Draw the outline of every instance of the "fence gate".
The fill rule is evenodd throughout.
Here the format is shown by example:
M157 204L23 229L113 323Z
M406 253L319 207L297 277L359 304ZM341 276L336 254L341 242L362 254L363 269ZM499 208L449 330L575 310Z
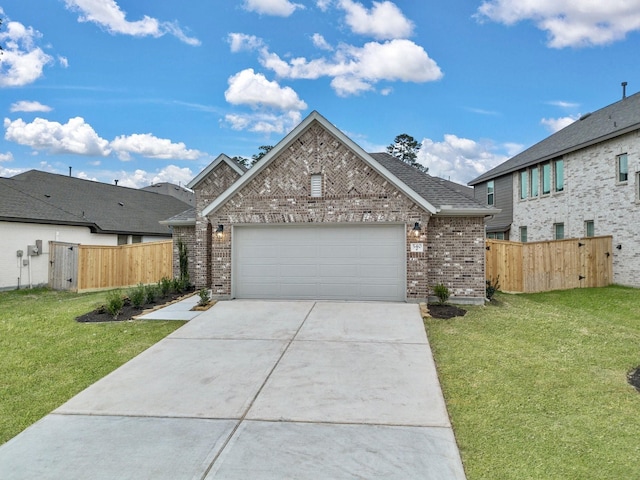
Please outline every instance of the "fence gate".
M76 291L78 287L77 279L78 275L79 244L49 241L49 287L55 290L69 290Z

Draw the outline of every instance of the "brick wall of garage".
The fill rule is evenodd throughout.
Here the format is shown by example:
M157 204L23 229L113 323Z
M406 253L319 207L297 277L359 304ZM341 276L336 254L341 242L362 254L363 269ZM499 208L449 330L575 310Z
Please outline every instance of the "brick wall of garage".
M208 218L212 225L223 224L225 229L223 238L212 237L212 287L214 295L225 298L231 295L231 226L253 224L364 223L405 223L407 230L407 299L419 300L427 297L434 278L439 278L467 296L475 296L484 295L484 278L480 286L476 278L478 267L484 272L484 264L475 264L484 253L484 246L475 244L477 230L484 232L482 220L468 220L467 226L462 219L431 223L429 214L398 190L336 138L318 124L314 123L280 152L278 156L230 199ZM427 243L433 239L458 237L459 228L466 234L473 234L473 239L457 238L461 246L453 254L454 264L445 268L429 270L429 264L447 258L439 247L425 246L424 253L411 253L409 244L415 242ZM323 197L310 197L310 175L319 173L323 175ZM418 240L410 233L416 221L423 227ZM466 273L465 257L474 261L471 273ZM439 230L431 235L431 226ZM450 280L445 281L444 275L450 275ZM470 252L474 244L477 252Z

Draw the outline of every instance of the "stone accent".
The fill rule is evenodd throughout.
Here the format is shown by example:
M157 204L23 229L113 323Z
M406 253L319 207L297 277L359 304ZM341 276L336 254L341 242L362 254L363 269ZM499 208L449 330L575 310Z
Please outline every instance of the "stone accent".
M212 225L224 224L224 235L220 238L210 234L212 245L212 292L215 297L228 298L231 294L231 262L232 226L252 224L367 223L388 223L405 224L407 233L407 300L420 301L428 297L430 287L435 278L452 286L454 294L484 298L484 232L483 219L430 219L430 215L396 188L317 122L313 123L287 146L246 185L208 217ZM322 174L322 197L310 197L310 176ZM421 242L425 244L424 253L410 252L410 243ZM421 235L416 238L411 232L416 221L422 226ZM451 256L448 267L435 268L436 263ZM198 211L202 209L206 202L201 203L197 193ZM449 246L449 239L459 242L459 246ZM432 241L443 242L443 246L431 245ZM434 265L430 271L429 263Z
M565 238L579 238L586 235L585 221L594 221L596 236L613 235L613 260L614 282L619 284L640 287L640 251L637 247L640 236L640 205L638 177L640 170L640 131L635 131L564 156L564 191L525 200L519 198L518 172L513 174L514 212L512 229L513 237L519 239L519 227L527 226L528 241L552 240L554 236L554 223L564 223ZM616 155L628 154L628 182L617 183ZM621 245L621 250L616 249L615 245Z
M486 294L485 265L485 232L484 219L480 217L432 217L429 223L428 232L428 283L431 288L440 283L448 287L451 295L451 301L455 301L455 297L467 297L484 298Z

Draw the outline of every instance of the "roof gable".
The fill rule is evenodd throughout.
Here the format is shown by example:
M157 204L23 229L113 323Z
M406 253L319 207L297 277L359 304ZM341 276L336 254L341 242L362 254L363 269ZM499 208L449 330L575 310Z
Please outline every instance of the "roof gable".
M366 164L379 174L393 186L403 193L427 212L434 214L438 211L435 206L417 193L356 144L315 110L272 149L244 175L227 190L204 209L201 215L205 216L214 212L223 205L245 186L258 176L261 172L268 168L271 163L294 142L298 140L310 126L316 122L350 150Z
M222 163L225 163L237 173L241 177L247 172L246 168L240 165L232 159L225 154L221 154L203 170L192 180L186 186L191 189L197 188L198 185L213 171Z
M578 120L480 176L471 181L468 185L474 185L518 170L537 163L546 161L583 148L623 135L632 131L640 129L640 93L637 93L590 114L586 114Z

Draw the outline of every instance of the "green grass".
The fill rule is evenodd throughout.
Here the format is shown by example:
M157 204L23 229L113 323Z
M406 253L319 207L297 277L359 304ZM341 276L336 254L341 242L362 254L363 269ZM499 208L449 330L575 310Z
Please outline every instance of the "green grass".
M451 320L426 319L425 323L468 479L621 479L640 478L640 393L627 383L626 374L640 364L640 290L615 286L604 288L517 295L496 294L497 305L470 308L466 316Z
M74 318L95 308L105 302L106 293L77 294L42 290L23 290L8 292L0 292L0 445L85 388L101 378L181 326L183 322L136 321L96 324L83 324L75 322Z

